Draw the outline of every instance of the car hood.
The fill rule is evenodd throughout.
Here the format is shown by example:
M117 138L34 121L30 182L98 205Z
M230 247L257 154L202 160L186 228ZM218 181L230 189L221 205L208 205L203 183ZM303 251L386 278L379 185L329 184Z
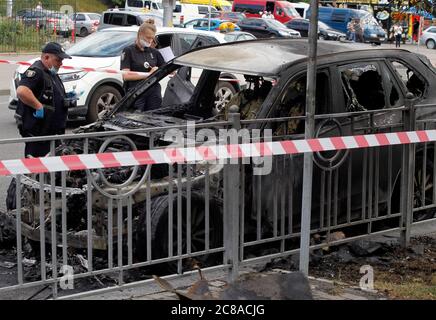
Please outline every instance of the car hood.
M72 59L65 59L62 63L66 66L70 66L76 68L108 68L113 67L118 69L119 65L120 57L106 57L100 58L72 56ZM17 68L17 72L22 73L26 71L29 66L20 66ZM73 71L61 68L59 71L59 74L70 73ZM33 63L39 59L39 57L26 61L30 63Z

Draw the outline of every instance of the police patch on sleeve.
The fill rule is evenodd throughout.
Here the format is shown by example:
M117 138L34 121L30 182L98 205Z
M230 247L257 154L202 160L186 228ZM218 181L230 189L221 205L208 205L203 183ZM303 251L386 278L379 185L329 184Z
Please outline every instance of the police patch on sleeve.
M36 74L37 73L33 70L27 70L25 73L25 74L27 78L31 78L35 76Z

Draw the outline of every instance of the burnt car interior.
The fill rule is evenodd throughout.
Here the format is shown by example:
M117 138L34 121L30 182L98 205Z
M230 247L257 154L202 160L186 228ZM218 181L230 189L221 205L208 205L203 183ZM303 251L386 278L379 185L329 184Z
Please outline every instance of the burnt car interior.
M305 115L306 97L306 86L307 82L306 74L300 74L289 82L284 91L281 97L280 102L272 113L272 117L276 118L283 117L296 117ZM328 113L330 102L330 89L329 74L327 70L321 70L317 72L316 97L315 104L316 106L316 114L324 114ZM273 124L273 136L279 136L304 133L304 120L298 119L288 120L287 123L279 123Z
M379 72L379 68L374 64L367 64L363 65L355 65L342 68L341 73L342 84L346 98L346 111L358 111L384 109L385 105L385 92L383 86L382 76Z
M423 97L427 86L424 78L411 68L402 62L398 61L392 61L392 65L404 84L408 91L414 94L417 98Z
M262 105L269 93L273 86L271 80L258 76L244 75L246 83L246 87L234 95L227 104L224 109L214 118L228 120L228 113L230 106L234 105L238 106L241 117L241 120L255 119Z

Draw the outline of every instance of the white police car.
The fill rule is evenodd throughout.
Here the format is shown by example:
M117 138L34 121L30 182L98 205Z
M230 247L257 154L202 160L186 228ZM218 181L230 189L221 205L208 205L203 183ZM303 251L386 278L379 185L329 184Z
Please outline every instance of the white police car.
M69 110L69 120L78 119L85 117L88 122L94 122L102 112L112 108L120 100L124 93L122 75L113 73L76 71L69 70L60 68L59 73L67 92L74 89L79 95L77 107ZM86 67L95 68L120 69L120 58L123 48L135 42L138 26L130 27L116 27L96 32L71 47L67 52L73 58L63 62L65 65L80 68ZM163 27L158 29L156 36L159 48L164 48L170 46L176 56L186 52L195 47L228 42L223 34L212 32L180 28L167 28ZM239 85L237 81L222 81L215 91L217 96L217 107L221 106L230 100L231 96L239 90ZM10 99L9 109L15 109L17 103L16 88L20 79L20 74L24 73L27 67L19 65L11 82ZM236 79L232 74L224 74L223 77ZM32 63L38 58L28 61ZM195 75L193 71L193 79L195 82ZM161 90L165 90L164 85Z

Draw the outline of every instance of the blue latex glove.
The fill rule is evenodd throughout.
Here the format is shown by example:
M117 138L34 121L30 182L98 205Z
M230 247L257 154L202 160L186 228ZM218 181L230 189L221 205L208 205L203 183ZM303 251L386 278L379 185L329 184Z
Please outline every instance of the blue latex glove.
M71 98L69 99L76 98L77 98L77 95L75 91L71 91L66 93L66 98Z
M33 116L38 119L43 119L44 117L44 107L41 108L37 110L33 113Z

